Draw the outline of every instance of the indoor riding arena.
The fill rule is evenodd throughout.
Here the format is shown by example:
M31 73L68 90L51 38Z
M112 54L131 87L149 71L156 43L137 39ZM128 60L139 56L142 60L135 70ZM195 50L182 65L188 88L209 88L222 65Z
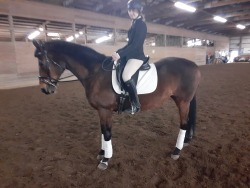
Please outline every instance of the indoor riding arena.
M249 188L250 182L250 60L245 58L250 56L250 0L131 0L107 0L103 1L93 0L0 0L0 188L204 188ZM157 85L151 93L138 93L142 110L132 115L129 111L118 112L121 96L112 89L111 77L113 61L106 61L112 54L131 42L128 34L131 26L141 17L148 27L143 46L145 54L150 57L149 64L152 70L155 65L158 78ZM76 49L84 49L89 52L85 57L97 61L99 57L107 57L98 62L79 63L77 58L86 55L84 50L79 55ZM179 102L186 93L183 88L192 88L192 98ZM130 2L140 4L144 9L127 8ZM59 49L56 44L69 47L56 57ZM136 11L140 16L131 21L130 11ZM190 115L191 110L195 118L189 130ZM183 116L182 104L187 104L187 110ZM152 79L146 82L149 89L153 83ZM131 108L128 96L124 104ZM117 105L112 107L111 97ZM161 74L166 74L166 79L162 80ZM103 89L93 94L96 88ZM193 66L196 72L189 72ZM112 126L112 146L111 143L111 124ZM70 57L69 52L77 56ZM79 62L86 61L81 57ZM182 138L181 131L186 133ZM75 70L70 65L76 65ZM188 131L190 136L187 142ZM196 103L191 102L196 98ZM110 152L112 157L107 157Z

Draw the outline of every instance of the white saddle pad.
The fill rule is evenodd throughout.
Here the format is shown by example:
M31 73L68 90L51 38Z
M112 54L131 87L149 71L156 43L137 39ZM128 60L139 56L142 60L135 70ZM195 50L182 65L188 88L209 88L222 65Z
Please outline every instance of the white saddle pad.
M144 70L139 72L138 81L136 88L137 88L137 93L140 94L146 94L151 93L156 90L158 79L157 72L156 68L154 64L149 64L151 68L148 70ZM113 70L112 73L112 85L114 90L117 94L121 94L121 89L116 77L116 70ZM115 67L116 63L116 61L114 64Z

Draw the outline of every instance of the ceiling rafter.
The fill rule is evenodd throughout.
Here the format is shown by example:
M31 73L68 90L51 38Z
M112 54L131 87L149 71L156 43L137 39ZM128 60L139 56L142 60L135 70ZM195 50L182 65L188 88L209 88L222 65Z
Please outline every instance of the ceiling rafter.
M210 2L205 4L204 7L205 9L212 8L220 7L222 6L233 5L241 3L249 2L249 0L224 0L222 1L214 0Z
M181 28L210 33L213 33L230 36L234 36L238 33L244 33L249 35L250 21L248 12L250 8L250 0L183 0L183 2L197 8L196 13L189 13L174 7L174 2L177 0L142 0L145 6L144 11L146 19L146 22L155 23ZM103 14L125 18L129 18L127 11L127 0L17 0L20 1L33 1L71 8L91 11ZM13 16L16 27L23 27L27 24L27 29L31 27L35 28L44 23L47 20L25 19ZM72 29L71 23L66 24L62 23L51 22L51 23L46 24L50 29L63 31ZM217 15L227 18L228 22L224 24L218 23L213 20L213 15ZM0 15L1 28L5 27L4 24L8 27L8 17ZM242 31L235 29L235 25L240 23L248 27ZM76 26L78 30L86 26ZM94 31L92 32L98 32L98 29ZM11 1L15 0L8 0Z

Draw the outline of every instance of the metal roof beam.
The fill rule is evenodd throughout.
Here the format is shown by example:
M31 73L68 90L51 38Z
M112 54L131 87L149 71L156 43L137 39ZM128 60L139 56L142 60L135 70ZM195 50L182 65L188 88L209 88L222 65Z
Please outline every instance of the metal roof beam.
M238 4L242 3L249 2L249 0L226 0L222 1L214 0L213 1L205 4L204 7L206 9L210 8L214 8L228 5Z

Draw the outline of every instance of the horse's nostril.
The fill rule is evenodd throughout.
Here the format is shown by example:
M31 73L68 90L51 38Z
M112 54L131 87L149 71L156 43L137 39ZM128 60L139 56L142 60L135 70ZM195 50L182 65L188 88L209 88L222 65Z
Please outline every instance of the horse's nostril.
M41 88L41 92L42 92L47 95L50 93L44 88Z

